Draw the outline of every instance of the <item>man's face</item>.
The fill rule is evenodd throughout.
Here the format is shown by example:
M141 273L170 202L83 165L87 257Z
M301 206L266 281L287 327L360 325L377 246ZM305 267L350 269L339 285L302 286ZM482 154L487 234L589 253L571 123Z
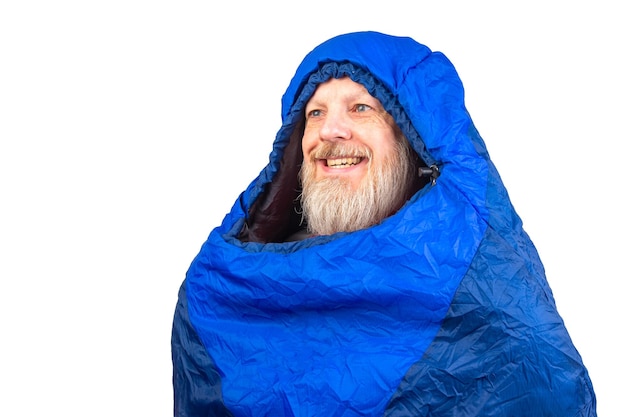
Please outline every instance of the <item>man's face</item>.
M410 147L393 120L377 99L370 95L363 86L347 78L330 80L320 85L306 106L306 123L302 141L302 147L304 158L300 176L302 183L302 209L310 232L314 234L330 234L343 231L354 231L374 225L395 212L407 199L413 184L413 167Z
M306 107L306 123L302 143L302 147L305 163L312 163L314 179L331 178L343 179L352 185L352 189L356 190L368 171L368 163L376 164L385 160L389 154L395 151L396 134L392 118L388 115L379 101L368 93L364 87L348 78L332 79L318 86Z

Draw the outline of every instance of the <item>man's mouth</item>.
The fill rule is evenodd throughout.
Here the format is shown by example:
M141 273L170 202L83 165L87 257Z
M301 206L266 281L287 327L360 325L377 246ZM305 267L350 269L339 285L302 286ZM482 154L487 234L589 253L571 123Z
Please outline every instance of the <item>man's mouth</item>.
M362 157L342 157L340 158L326 159L326 164L329 168L338 169L345 168L359 164L364 158Z

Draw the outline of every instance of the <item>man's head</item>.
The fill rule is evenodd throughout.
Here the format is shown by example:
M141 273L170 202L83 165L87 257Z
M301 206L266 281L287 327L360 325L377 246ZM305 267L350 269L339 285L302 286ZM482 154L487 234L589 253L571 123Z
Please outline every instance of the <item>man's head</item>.
M300 175L302 183L302 203L303 213L311 233L324 235L344 231L352 231L372 226L397 211L412 194L415 184L415 163L411 148L392 118L385 110L380 102L361 85L347 78L331 79L319 85L306 106L306 121L302 144L304 158Z

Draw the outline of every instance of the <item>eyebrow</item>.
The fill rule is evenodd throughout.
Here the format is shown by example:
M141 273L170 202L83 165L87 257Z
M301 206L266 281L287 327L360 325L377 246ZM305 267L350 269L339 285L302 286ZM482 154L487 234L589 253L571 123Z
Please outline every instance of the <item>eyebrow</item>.
M363 90L354 92L350 94L343 97L344 100L349 101L360 101L363 99L367 99L367 101L377 105L383 108L382 104L377 98L373 96L365 89ZM310 105L315 106L323 104L323 100L318 99L314 97L311 97L305 106L305 109L309 107Z

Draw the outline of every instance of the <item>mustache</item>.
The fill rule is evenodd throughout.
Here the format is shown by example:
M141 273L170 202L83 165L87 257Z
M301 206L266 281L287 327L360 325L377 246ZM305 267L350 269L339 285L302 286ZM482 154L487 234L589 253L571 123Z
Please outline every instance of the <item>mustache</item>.
M368 147L360 145L334 142L325 142L316 148L310 155L312 161L316 159L338 158L341 157L358 157L370 159L371 161L372 153Z

